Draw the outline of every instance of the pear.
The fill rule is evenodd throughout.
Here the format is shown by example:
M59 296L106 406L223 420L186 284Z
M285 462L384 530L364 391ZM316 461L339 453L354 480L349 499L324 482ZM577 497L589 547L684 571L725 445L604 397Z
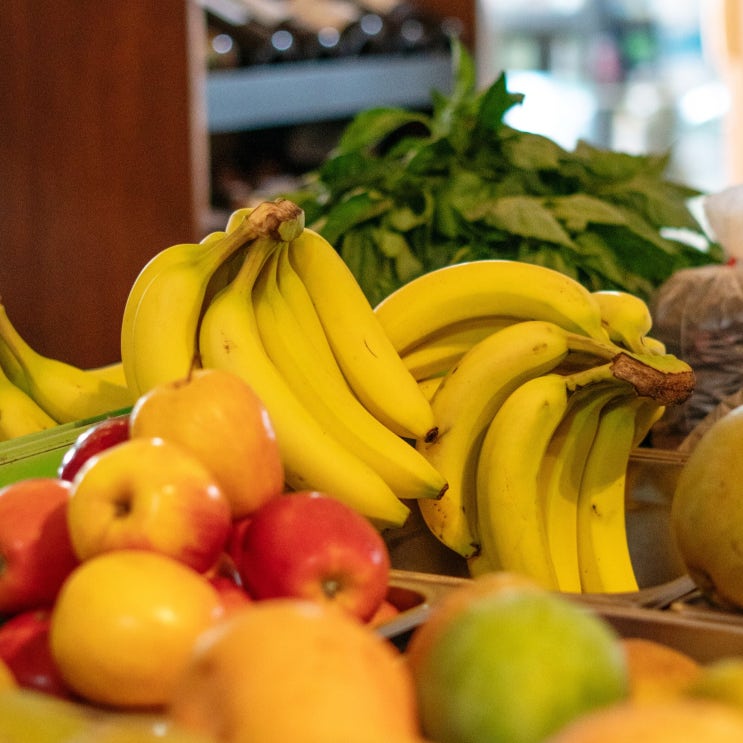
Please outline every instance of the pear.
M702 592L713 604L730 609L743 608L743 500L743 405L714 422L700 439L682 468L677 483L671 509L671 529L680 555L690 576Z

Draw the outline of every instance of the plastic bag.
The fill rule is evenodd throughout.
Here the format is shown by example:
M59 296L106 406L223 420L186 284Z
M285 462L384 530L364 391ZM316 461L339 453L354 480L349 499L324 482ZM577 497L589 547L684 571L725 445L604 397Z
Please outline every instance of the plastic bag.
M677 355L691 365L696 375L695 391L691 398L682 405L669 408L653 430L653 445L673 449L713 410L726 398L743 388L743 184L706 197L704 207L709 226L728 257L728 263L680 270L674 274L659 288L649 303L654 321L652 335L665 343L668 352Z

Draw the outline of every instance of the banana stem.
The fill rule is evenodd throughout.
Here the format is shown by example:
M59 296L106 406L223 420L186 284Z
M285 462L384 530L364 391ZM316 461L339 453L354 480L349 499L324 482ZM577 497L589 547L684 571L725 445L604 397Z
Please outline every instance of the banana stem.
M591 337L582 335L578 333L568 332L566 334L569 347L571 351L584 352L609 361L624 350L610 341L604 342Z

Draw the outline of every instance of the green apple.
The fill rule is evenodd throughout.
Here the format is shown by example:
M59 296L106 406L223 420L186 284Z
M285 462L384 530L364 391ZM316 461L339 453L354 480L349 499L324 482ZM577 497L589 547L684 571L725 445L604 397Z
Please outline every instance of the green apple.
M580 714L626 698L630 692L626 661L619 639L605 621L568 598L545 591L512 590L489 596L476 597L442 629L414 672L424 735L438 743L538 743Z

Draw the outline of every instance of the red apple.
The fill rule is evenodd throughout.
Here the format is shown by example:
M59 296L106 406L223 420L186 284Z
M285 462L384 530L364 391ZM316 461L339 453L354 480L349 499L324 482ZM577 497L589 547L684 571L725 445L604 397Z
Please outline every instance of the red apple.
M133 548L146 549L163 553L202 573L212 567L223 551L231 526L230 507L212 472L190 453L174 443L159 439L137 438L118 444L89 459L73 480L67 514L70 536L74 550L80 561L114 549Z
M0 626L0 658L11 670L19 686L32 689L63 698L72 698L72 693L62 679L56 664L52 656L49 641L49 633L51 609L38 609L25 611L15 615Z
M64 455L57 472L59 479L71 481L82 466L89 458L112 446L129 438L129 415L123 415L106 419L92 426L81 433Z
M245 588L233 560L226 551L218 560L215 566L206 574L208 579L219 593L225 615L227 615L235 609L242 607L246 604L251 603L252 599Z
M390 565L389 553L381 535L367 519L353 509L328 495L316 492L286 493L268 502L254 513L242 534L241 542L235 550L236 564L244 585L255 600L278 597L297 597L335 604L364 621L368 621L377 611L387 595Z
M7 615L52 604L63 582L78 562L71 544L66 517L71 488L70 483L56 478L30 478L7 485L0 490L0 615Z
M232 508L233 518L241 518L248 515L266 501L282 492L284 487L284 471L277 441L267 410L252 388L234 373L216 369L196 369L186 378L158 385L140 397L133 407L130 418L131 437L160 437L179 444L193 453L215 473Z

